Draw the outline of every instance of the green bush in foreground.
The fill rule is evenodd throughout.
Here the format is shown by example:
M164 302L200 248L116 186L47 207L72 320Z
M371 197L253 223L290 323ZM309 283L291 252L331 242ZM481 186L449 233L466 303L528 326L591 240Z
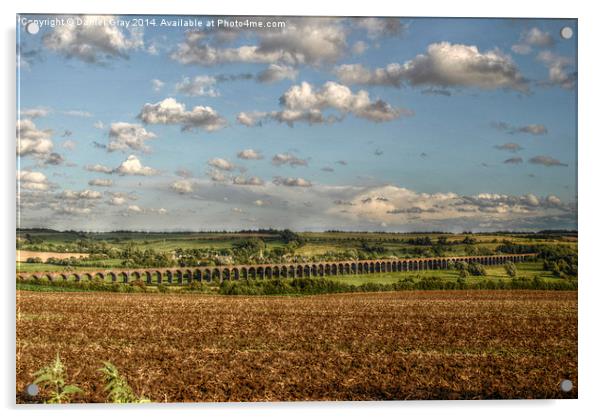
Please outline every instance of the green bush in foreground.
M36 378L33 383L40 386L44 390L48 390L49 394L45 403L68 403L72 395L83 392L80 388L74 385L69 385L65 384L65 368L57 352L56 360L50 364L42 368L33 374Z
M65 384L65 368L57 352L56 359L50 364L37 371L33 374L36 378L33 383L39 385L46 394L45 403L70 403L72 395L78 394L83 392L78 386ZM106 386L104 388L107 393L108 401L114 403L146 403L151 402L149 399L136 395L125 379L120 374L116 366L109 362L103 362L103 367L98 370L103 374Z

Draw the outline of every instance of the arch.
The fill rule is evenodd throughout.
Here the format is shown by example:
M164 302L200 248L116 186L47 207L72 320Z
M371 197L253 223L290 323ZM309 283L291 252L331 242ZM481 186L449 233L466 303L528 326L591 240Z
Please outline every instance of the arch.
M257 272L255 267L250 267L248 270L248 278L252 279L256 279L257 277Z
M291 266L293 265L289 266L288 267L288 274L287 272L288 277L293 278L295 278L295 275L296 271L295 266Z
M117 282L117 276L118 276L115 272L109 271L107 274L107 276L111 279L109 280L113 283Z
M144 271L142 276L146 278L146 282L147 284L151 284L152 282L152 272L150 271Z
M272 267L268 266L264 268L264 274L267 278L271 279L273 275L273 271Z
M240 278L240 272L238 268L233 268L231 272L231 278L235 280L239 280Z
M131 272L130 276L131 276L133 280L138 280L142 277L141 276L140 272L136 271L132 271L134 272Z
M370 273L374 273L375 271L375 264L374 262L370 262L369 267L369 271Z
M241 274L241 278L246 279L248 279L248 271L247 267L242 267L240 272Z
M85 278L90 281L93 279L93 274L88 272L83 272L85 273L82 273L81 277L84 278Z
M310 277L311 273L311 269L310 265L306 265L303 267L303 271L304 277Z
M257 278L264 279L265 277L265 268L263 266L259 266L256 270L256 272Z
M93 279L96 280L98 276L98 278L103 281L105 280L105 275L101 272L96 272L94 273L93 274Z
M160 284L162 283L162 280L163 276L161 271L157 270L156 270L154 274L155 274L157 279L157 283Z
M173 274L172 270L167 270L166 272L165 270L165 275L169 284L172 284L173 282Z
M325 268L323 264L318 264L318 275L320 276L324 276L325 270Z
M357 274L358 272L357 267L357 263L354 262L350 264L351 269L351 273L353 274Z
M193 275L193 279L199 281L201 281L203 278L202 270L199 268L195 269L194 268Z
M221 274L221 270L218 268L214 268L212 272L212 280L222 281L221 280L222 276Z

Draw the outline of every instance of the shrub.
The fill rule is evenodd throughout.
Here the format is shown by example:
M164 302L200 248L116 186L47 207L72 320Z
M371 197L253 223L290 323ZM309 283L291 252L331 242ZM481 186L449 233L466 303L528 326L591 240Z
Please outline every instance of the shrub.
M34 373L35 379L33 383L40 386L43 389L49 391L49 396L45 403L68 403L70 400L72 395L83 392L80 388L74 385L69 385L65 384L65 368L58 353L53 363L42 368Z
M504 268L509 277L516 277L517 273L517 269L515 264L511 261L507 261L504 265Z
M110 402L117 403L147 403L151 401L141 396L136 395L125 379L120 375L118 370L111 362L103 362L103 367L99 370L104 376L106 384L105 389L108 393L108 398Z

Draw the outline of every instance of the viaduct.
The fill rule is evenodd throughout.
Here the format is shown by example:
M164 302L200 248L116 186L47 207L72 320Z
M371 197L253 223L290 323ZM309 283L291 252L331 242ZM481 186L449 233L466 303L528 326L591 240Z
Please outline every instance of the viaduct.
M217 281L247 279L321 277L345 275L372 274L407 271L439 270L452 268L455 262L474 262L486 265L500 265L507 261L522 262L535 258L538 254L532 253L526 254L509 254L486 256L470 256L427 258L360 260L320 262L243 265L237 265L161 268L118 269L104 270L82 270L66 272L17 272L17 278L23 281L44 279L51 280L76 280L109 279L113 282L127 283L132 280L145 280L147 284L156 283L182 284L189 283L195 280Z

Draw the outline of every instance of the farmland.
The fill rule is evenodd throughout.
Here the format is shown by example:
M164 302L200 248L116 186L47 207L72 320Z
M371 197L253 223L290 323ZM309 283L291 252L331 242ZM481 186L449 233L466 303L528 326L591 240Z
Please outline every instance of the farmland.
M84 392L73 397L73 402L102 402L106 399L98 370L102 361L110 361L116 365L135 391L157 402L317 400L448 399L535 398L577 397L577 293L538 291L425 291L345 294L302 297L234 297L176 294L45 293L17 291L17 390L19 402L32 402L21 394L35 371L52 360L58 352L66 365L68 382L78 385ZM569 378L576 386L566 394L559 390L559 382Z

